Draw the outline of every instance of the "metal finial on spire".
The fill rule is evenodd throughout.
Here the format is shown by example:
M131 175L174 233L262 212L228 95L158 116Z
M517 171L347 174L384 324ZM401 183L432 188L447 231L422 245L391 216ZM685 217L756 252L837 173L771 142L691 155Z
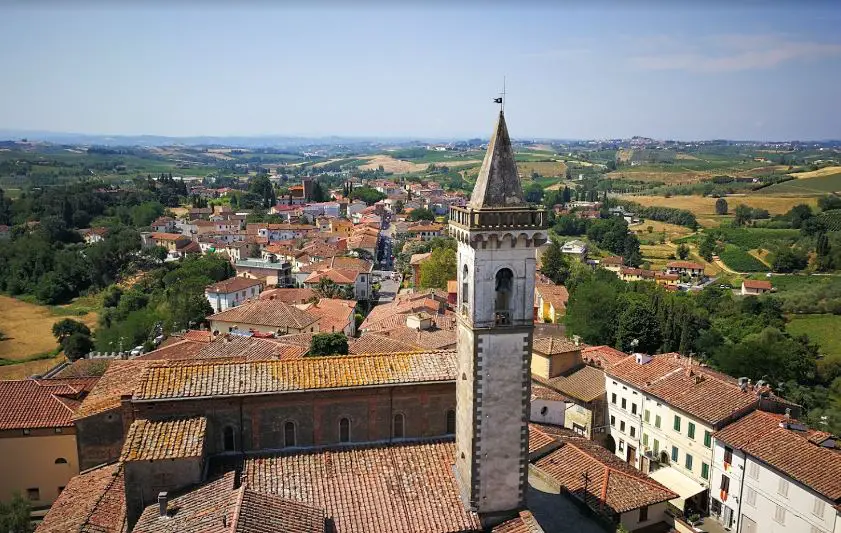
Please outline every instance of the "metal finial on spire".
M505 84L505 78L504 76L503 83L503 90L501 93L497 93L501 96L497 98L494 98L494 103L496 103L500 104L500 111L504 113L504 100L506 95Z

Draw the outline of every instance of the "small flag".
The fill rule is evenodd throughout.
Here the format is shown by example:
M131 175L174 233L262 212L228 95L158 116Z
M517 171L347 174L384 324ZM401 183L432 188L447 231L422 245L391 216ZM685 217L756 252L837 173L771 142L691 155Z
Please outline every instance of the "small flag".
M501 97L499 98L494 98L494 103L498 103L501 104L503 100Z

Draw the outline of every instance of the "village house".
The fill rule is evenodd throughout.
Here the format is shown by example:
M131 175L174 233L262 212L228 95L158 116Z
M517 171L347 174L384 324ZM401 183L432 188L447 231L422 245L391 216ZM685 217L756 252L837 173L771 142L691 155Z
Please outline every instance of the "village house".
M536 283L535 286L536 319L550 323L558 323L566 313L566 306L569 299L569 294L565 286L549 283Z
M161 233L175 233L176 229L176 221L171 217L159 217L151 223L151 231Z
M650 355L638 353L604 369L610 421L611 447L619 457L682 495L677 506L684 512L691 510L703 514L709 509L710 484L712 460L713 433L761 406L771 409L781 409L783 404L765 387L752 388L742 387L733 379L676 354Z
M76 428L72 421L73 412L95 385L98 378L73 378L69 379L31 379L0 381L0 479L0 502L9 501L14 493L20 493L34 509L36 516L43 513L58 496L68 483L80 470L76 437Z
M259 298L263 285L260 280L237 276L208 286L205 290L205 294L214 312L218 313L239 305L245 301L250 299Z
M620 270L624 265L624 259L619 256L610 256L605 258L604 258L599 261L599 266L607 270L614 272L618 274Z
M437 223L425 221L421 221L410 225L406 228L405 232L410 238L415 237L419 237L422 241L427 241L442 235L443 225Z
M430 251L425 253L413 254L410 258L409 264L412 272L412 285L415 287L419 287L420 281L420 272L422 264L428 260L431 256Z
M572 240L564 243L561 248L561 252L572 256L580 260L585 259L587 254L588 249L587 245L584 241L578 240Z
M83 239L86 244L93 244L104 241L106 236L108 232L107 228L103 227L80 229L77 231L82 235Z
M291 263L271 259L267 260L248 258L236 261L235 266L238 277L244 277L264 281L264 287L275 286L291 286L292 282Z
M278 336L283 335L301 333L316 333L320 331L318 322L319 318L304 311L294 306L278 300L257 300L247 300L238 306L214 314L207 317L211 331L221 333L260 333L273 334Z
M154 232L150 233L141 233L144 246L159 246L164 248L169 252L176 252L188 246L192 241L190 237L185 235L172 233L161 233Z
M839 530L841 519L837 510L841 500L841 455L836 438L830 434L810 429L804 424L786 415L756 411L714 433L711 513L725 528L745 533L826 533Z
M772 291L772 285L770 281L762 280L751 280L747 279L742 281L741 288L741 295L758 295L767 293Z
M579 500L593 512L601 516L614 527L621 524L629 531L670 531L669 525L672 521L666 512L669 500L678 496L673 491L624 463L602 447L588 440L567 435L550 437L539 428L530 428L530 449L533 442L542 444L548 440L549 444L543 447L542 457L533 461L533 467L541 478L565 493Z
M670 274L676 274L696 278L704 276L704 266L700 264L688 261L673 261L666 264L666 272Z

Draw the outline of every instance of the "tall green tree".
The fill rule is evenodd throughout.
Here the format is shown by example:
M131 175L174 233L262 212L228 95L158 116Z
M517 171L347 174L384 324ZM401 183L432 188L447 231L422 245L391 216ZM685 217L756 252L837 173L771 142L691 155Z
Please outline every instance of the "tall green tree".
M561 250L561 246L558 241L553 239L544 253L542 257L541 267L540 271L556 284L563 284L569 276L570 271L569 262Z
M31 507L28 501L23 498L19 492L15 492L10 500L6 501L0 501L0 531L12 533L31 533L35 530L30 517L31 511Z
M721 215L726 215L728 212L728 206L727 201L723 198L718 198L715 203L715 210L716 214Z
M313 356L346 355L349 351L348 340L344 333L320 333L312 336L310 343L309 351L308 355Z
M627 294L624 299L624 304L618 319L616 338L616 345L621 351L632 352L655 353L660 349L662 340L659 323L651 305L645 296L638 294Z
M567 306L567 311L565 320L569 333L573 335L579 335L585 343L599 345L606 344L611 345L615 343L616 337L617 319L620 309L619 299L620 287L615 283L606 282L596 279L588 279L577 286L570 296ZM616 278L618 283L623 283Z
M456 279L457 277L456 266L456 252L451 248L439 248L432 251L430 256L426 261L421 264L419 284L421 288L436 288L446 290L448 281Z

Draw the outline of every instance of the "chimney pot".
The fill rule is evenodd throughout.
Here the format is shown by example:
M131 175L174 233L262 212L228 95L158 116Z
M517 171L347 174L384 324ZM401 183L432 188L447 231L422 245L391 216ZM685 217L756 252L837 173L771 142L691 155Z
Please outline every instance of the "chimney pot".
M159 517L163 518L168 516L168 492L159 492L158 496L159 512Z

